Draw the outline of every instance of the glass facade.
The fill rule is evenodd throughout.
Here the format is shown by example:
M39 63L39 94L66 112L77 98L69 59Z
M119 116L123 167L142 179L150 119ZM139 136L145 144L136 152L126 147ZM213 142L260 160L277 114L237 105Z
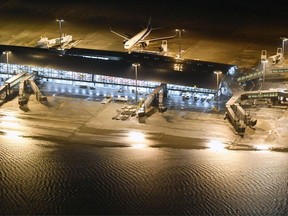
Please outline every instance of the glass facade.
M2 78L7 79L19 73L24 71L30 73L36 72L38 77L43 79L45 81L52 81L59 83L77 85L97 86L106 87L115 87L120 88L125 86L130 87L136 86L136 80L118 77L107 76L88 73L84 73L69 71L60 70L49 68L43 68L35 66L31 66L23 65L12 64L0 63L0 74L2 74ZM183 92L188 92L215 94L215 89L208 89L188 86L184 86L171 84L167 84L166 88L169 94L175 95L179 95ZM147 93L151 92L162 83L141 80L137 80L137 85L139 89Z

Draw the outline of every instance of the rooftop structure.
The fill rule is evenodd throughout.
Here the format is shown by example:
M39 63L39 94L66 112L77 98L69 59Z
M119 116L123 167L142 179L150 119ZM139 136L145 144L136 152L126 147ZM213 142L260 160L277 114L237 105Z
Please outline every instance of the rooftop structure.
M28 47L0 45L0 51L8 50L11 51L9 64L15 64L19 65L32 66L42 68L51 68L66 71L71 71L96 75L103 75L131 79L135 79L134 70L132 66L133 63L138 63L142 66L139 67L138 80L149 81L162 83L203 88L216 89L216 78L213 71L222 71L223 75L236 68L237 66L225 64L186 59L176 59L171 57L144 53L132 53L96 50L73 48L63 51L51 49L45 49ZM0 62L5 63L5 57L4 55L0 58Z

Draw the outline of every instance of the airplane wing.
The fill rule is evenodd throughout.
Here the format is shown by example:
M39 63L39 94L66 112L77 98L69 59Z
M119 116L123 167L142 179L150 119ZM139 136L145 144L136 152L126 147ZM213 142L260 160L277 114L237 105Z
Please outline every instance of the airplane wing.
M115 34L125 39L125 40L129 40L130 38L126 35L113 31L111 27L110 30L110 31Z
M175 38L177 36L178 32L177 31L175 35L174 35L162 37L157 38L153 38L140 41L141 42L149 41L150 42L161 40L170 39Z

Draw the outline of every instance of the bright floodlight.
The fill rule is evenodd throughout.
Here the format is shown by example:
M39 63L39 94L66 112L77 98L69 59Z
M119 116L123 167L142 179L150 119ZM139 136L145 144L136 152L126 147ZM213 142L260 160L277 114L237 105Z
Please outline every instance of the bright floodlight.
M2 53L6 55L6 61L7 69L7 73L8 75L9 68L8 63L9 65L9 54L11 54L11 51L5 51Z
M135 100L137 104L138 98L137 99L138 95L138 90L137 87L138 89L137 83L138 77L137 79L138 74L137 76L138 70L137 69L139 65L140 67L140 64L138 63L133 63L132 65L135 69L135 73L136 87L136 95Z
M182 56L181 49L181 32L184 32L186 30L182 29L175 29L175 31L179 33L179 50L178 57L180 60Z
M62 22L64 22L64 20L62 19L56 19L56 20L59 24L59 29L60 39L59 37L60 41L60 48L62 51Z
M285 56L285 50L284 52L285 48L285 43L288 39L288 38L282 37L281 36L282 42L282 55L283 61Z
M11 51L4 51L3 54L11 54Z
M214 74L216 74L217 78L216 95L216 97L217 101L216 99L217 105L217 111L219 108L219 104L218 106L219 102L218 94L219 88L219 75L223 73L220 71L214 71Z

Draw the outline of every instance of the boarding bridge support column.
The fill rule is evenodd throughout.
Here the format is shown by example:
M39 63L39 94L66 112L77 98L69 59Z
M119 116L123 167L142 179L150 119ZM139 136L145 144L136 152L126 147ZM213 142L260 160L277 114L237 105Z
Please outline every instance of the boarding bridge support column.
M29 83L31 87L35 94L36 98L36 100L41 101L46 101L47 99L47 97L42 95L39 88L38 87L34 81L35 80L29 79Z
M277 48L277 50L276 55L279 56L280 61L283 61L283 52L282 48Z
M5 98L6 98L8 93L7 92L7 85L3 85L5 86L1 86L0 89L0 94L1 98L0 99ZM5 93L5 97L4 95Z
M261 62L268 60L267 59L267 51L266 50L262 50L261 53Z
M167 53L168 51L168 45L167 40L162 40L160 51L164 53Z
M28 97L25 93L25 86L27 85L27 81L26 80L22 80L19 84L18 102L19 105L22 106L26 105L28 102Z
M162 92L163 90L163 97L167 98L168 94L168 91L167 84L162 83L161 85L163 85Z

